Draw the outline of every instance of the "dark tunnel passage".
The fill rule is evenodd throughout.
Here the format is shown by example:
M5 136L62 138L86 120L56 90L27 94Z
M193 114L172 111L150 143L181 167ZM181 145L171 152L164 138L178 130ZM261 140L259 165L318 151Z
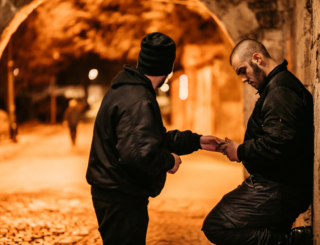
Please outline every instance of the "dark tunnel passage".
M88 116L87 121L92 120L102 96L109 86L112 79L122 69L123 63L135 66L139 50L140 39L150 32L162 32L172 37L177 45L177 58L174 65L174 73L168 84L169 86L158 91L158 97L165 122L172 127L199 131L203 134L227 135L240 142L243 133L238 126L242 124L242 85L227 63L232 47L229 40L216 22L204 9L186 5L148 1L98 1L56 1L45 2L30 14L13 35L1 59L0 67L5 75L1 77L0 100L0 108L7 111L8 105L7 87L8 73L14 80L16 115L18 123L36 119L42 122L60 122L70 99L77 99ZM14 61L11 72L7 72L8 50L9 45L12 49L11 59ZM185 92L180 85L181 75L185 75L189 89ZM97 70L98 76L91 80L88 76L91 69ZM208 115L209 120L195 120L204 114ZM180 93L187 93L186 98L181 98ZM56 97L53 105L52 94ZM53 106L55 111L52 115Z

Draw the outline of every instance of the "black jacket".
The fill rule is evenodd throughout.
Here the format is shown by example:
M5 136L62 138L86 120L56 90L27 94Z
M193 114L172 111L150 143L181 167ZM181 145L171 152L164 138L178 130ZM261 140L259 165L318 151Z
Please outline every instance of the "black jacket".
M111 89L106 93L100 107L95 123L91 150L89 160L89 164L86 177L89 184L106 189L115 189L128 194L139 196L150 196L155 197L160 193L164 185L166 178L166 172L174 167L174 158L171 153L175 153L178 155L188 154L200 149L200 136L190 131L181 132L177 130L168 132L163 125L159 106L156 100L156 94L149 79L134 68L125 66L123 71L113 80Z
M259 90L260 97L257 101L253 112L248 122L244 143L239 146L238 151L238 156L249 173L258 173L267 178L274 181L302 187L312 187L313 176L314 138L313 115L313 100L312 96L298 79L291 73L287 69L287 60L278 66L269 74Z

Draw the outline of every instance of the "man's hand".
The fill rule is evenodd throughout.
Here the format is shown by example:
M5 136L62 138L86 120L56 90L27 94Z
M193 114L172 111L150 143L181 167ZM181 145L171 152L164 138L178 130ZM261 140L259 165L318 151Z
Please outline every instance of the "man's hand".
M228 157L229 160L232 161L240 162L237 155L237 151L239 144L227 138L225 139L226 143L221 145L222 146L218 147L217 151L221 152Z
M208 151L217 151L217 149L220 144L220 143L224 142L224 141L216 137L212 136L202 136L200 139L201 148Z
M170 153L174 156L175 160L175 164L174 166L170 171L169 169L168 173L172 174L176 173L179 168L180 164L182 163L181 158L177 155L173 153Z

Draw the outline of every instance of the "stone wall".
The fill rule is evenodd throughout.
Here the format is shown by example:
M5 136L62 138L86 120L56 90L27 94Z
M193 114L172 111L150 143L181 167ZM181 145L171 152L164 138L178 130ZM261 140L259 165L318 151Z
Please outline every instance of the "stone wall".
M295 3L293 11L291 13L291 29L287 31L287 44L288 56L291 57L293 73L299 78L309 91L313 94L314 100L314 116L315 138L315 154L314 177L314 197L312 210L314 215L311 215L311 210L308 210L305 214L300 216L300 218L297 222L297 225L310 225L312 220L314 235L314 244L320 244L320 178L319 174L320 164L320 114L319 116L320 109L319 105L320 101L319 68L319 63L318 56L320 45L320 11L320 5L319 1L305 0L296 0Z
M280 63L287 57L286 40L286 35L288 26L290 23L287 18L294 7L293 1L287 0L227 0L223 1L211 0L200 0L212 13L216 15L226 29L232 39L236 43L246 38L251 38L259 40L265 45L269 52L276 62ZM245 127L254 107L255 102L258 98L255 89L245 84L243 93L244 99L244 121Z
M291 53L295 54L294 69L295 73L312 93L314 97L314 115L315 137L315 155L314 178L314 189L313 212L314 244L320 244L320 170L320 113L319 115L320 109L320 91L319 78L320 74L319 69L320 65L318 56L320 47L320 1L303 0L301 1L295 1L296 5L293 14L294 18L293 22L293 26L295 26L291 40L292 40ZM308 219L307 215L305 218Z
M20 9L22 7L26 4L27 4L32 1L30 0L21 0L17 1L7 0L1 0L0 3L0 33L4 32L3 31L9 24L12 20L16 14Z
M39 6L44 0L0 0L0 59L12 35L17 29L22 22L29 16L31 12Z
M311 9L312 21L312 27L313 25L311 44L309 48L311 53L310 59L311 63L311 69L309 69L310 74L312 74L310 81L313 85L314 92L313 90L315 109L314 111L315 115L315 161L314 172L315 170L314 179L314 202L313 209L314 213L313 216L314 234L315 240L314 244L320 245L320 130L320 89L319 78L320 74L319 70L320 66L320 58L318 57L320 46L320 1L313 1Z

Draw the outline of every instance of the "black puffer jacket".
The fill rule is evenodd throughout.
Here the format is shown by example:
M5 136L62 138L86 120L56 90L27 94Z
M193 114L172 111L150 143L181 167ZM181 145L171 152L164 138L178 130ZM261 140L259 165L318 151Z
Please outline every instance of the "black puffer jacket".
M291 73L287 69L287 61L284 61L281 65L277 66L268 76L259 91L260 97L256 103L254 110L248 122L244 143L239 146L238 151L238 156L249 173L258 173L274 181L307 188L312 187L313 173L314 142L313 111L313 99L311 95L300 81Z
M106 189L116 189L127 194L139 196L150 196L155 197L160 193L164 185L167 171L173 168L174 164L174 158L170 152L180 155L188 154L200 149L200 136L190 131L180 132L179 130L167 132L163 124L160 112L159 106L156 100L156 94L149 79L134 68L125 65L124 70L113 80L111 89L106 94L101 104L95 123L92 145L89 160L89 164L86 177L89 184Z

